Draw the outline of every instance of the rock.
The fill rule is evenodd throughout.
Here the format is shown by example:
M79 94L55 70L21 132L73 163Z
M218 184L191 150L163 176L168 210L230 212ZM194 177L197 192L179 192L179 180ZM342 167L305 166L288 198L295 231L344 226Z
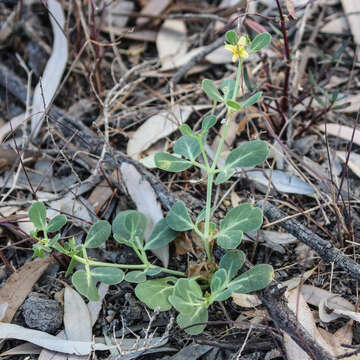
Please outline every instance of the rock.
M29 328L36 329L53 334L60 329L63 321L63 310L59 302L55 300L47 299L45 295L40 294L36 293L30 293L28 297L25 301L22 307L25 322Z

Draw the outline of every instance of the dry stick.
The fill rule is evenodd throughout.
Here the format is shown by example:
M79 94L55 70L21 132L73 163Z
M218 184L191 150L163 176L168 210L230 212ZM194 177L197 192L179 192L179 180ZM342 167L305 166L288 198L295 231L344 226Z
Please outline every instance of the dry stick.
M327 263L333 262L347 272L352 277L360 281L360 265L358 264L351 258L346 256L342 251L338 249L332 244L319 236L312 231L308 229L297 221L293 219L287 219L287 220L279 223L280 226L291 234L295 236L298 240L307 245L312 249ZM263 207L264 215L272 222L286 217L287 215L275 206L269 203L264 204L264 201L260 201L255 205L258 207Z

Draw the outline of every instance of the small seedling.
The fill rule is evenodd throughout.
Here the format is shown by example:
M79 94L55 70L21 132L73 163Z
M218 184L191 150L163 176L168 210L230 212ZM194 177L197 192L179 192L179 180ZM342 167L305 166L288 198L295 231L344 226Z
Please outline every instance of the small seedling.
M244 59L268 45L272 39L269 33L258 34L252 42L248 36L239 37L235 31L231 30L226 33L226 48L233 53L233 61L238 61L236 80L227 80L222 83L219 90L211 80L205 79L202 83L202 89L214 103L214 110L217 103L223 103L227 109L224 130L213 161L208 158L204 148L209 130L218 123L216 116L212 114L205 117L199 132L194 132L186 123L179 128L183 135L176 141L173 150L175 154L162 152L155 155L156 167L169 172L181 172L193 166L200 168L207 174L207 187L206 206L200 213L194 223L183 201L179 201L175 203L165 218L158 222L146 242L144 238L147 220L144 215L132 209L118 213L111 226L107 221L100 220L91 227L83 244L76 245L74 237L61 246L59 233L49 239L49 234L58 232L65 224L67 220L64 215L57 215L48 223L46 217L46 208L42 202L36 202L30 207L29 217L36 229L31 235L37 242L34 246L34 256L43 256L54 249L70 257L71 261L66 275L71 274L77 264L83 264L85 269L77 270L72 276L72 282L76 289L90 300L99 300L96 282L102 282L110 285L119 283L123 280L137 284L135 290L136 296L151 309L169 310L173 307L178 311L177 324L189 334L195 335L202 332L208 319L208 309L214 302L227 300L233 293L248 293L265 288L273 280L274 272L270 265L260 264L243 273L238 275L245 262L245 254L237 248L242 241L243 233L259 229L263 221L262 209L255 208L249 203L242 204L230 210L218 226L213 222L212 193L213 185L221 184L231 178L238 169L254 167L264 162L268 155L268 147L266 142L259 140L252 140L231 151L227 157L223 168L218 167L218 162L230 123L236 113L260 100L262 93L256 92L241 102L237 101L240 88L244 89L242 78ZM187 278L184 273L151 264L147 257L147 251L161 248L174 240L178 233L190 230L194 231L203 241L210 272L208 278L196 277ZM87 255L87 248L97 248L106 242L111 234L116 241L133 249L141 262L139 265L115 264L91 260ZM212 250L214 241L227 251L218 264L215 261ZM150 278L161 273L169 275L155 280Z

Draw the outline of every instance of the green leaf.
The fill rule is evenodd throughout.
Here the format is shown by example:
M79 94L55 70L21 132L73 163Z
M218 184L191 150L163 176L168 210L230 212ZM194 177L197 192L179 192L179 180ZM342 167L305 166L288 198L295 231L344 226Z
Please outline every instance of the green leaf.
M168 299L172 294L174 289L174 285L177 280L175 277L167 277L161 279L149 280L137 285L135 289L135 293L138 299L147 305L150 309L154 310L156 307L160 307L160 311L166 311L170 310L172 306Z
M236 171L233 169L223 168L218 174L215 179L215 185L217 185L221 184L225 182L229 179L234 175Z
M172 155L168 153L161 152L156 154L155 155L155 162L157 167L163 170L170 172L181 172L187 169L192 166L192 163L179 157Z
M194 278L186 279L182 278L177 281L174 288L173 294L168 298L173 307L179 312L185 314L191 315L196 307L203 306L204 300L201 288Z
M221 259L219 265L219 267L226 270L228 281L230 282L232 279L242 267L245 262L246 257L245 253L239 250L229 250Z
M226 101L226 105L230 111L234 112L239 111L242 109L242 105L238 103L237 102L230 99L229 99L227 100Z
M97 289L94 283L90 274L83 270L78 270L73 274L72 278L72 282L76 290L81 294L85 296L91 301L98 301L99 297Z
M224 98L225 100L232 99L235 89L236 81L231 79L228 79L223 82L220 87L224 95Z
M201 221L205 220L206 214L206 208L203 208L199 214L198 215L196 219L196 224L200 223ZM212 214L214 212L215 208L216 207L212 207L210 210L210 214Z
M33 203L30 207L28 213L28 215L31 221L38 230L46 230L47 225L46 220L46 210L45 206L43 202L38 201L38 202Z
M146 227L147 220L145 216L139 212L135 210L126 210L128 211L123 211L117 214L112 224L112 229L114 236L115 240L119 242L124 244L129 245L129 242L133 242L136 237L142 240Z
M146 275L149 276L151 276L152 277L157 275L161 273L162 271L163 270L159 267L157 268L150 268L150 269L146 271Z
M225 35L226 41L230 44L234 46L236 45L239 39L238 35L237 34L234 30L228 30Z
M91 227L86 237L84 245L87 248L96 248L103 244L105 242L106 242L109 237L111 233L111 226L107 221L103 220L99 220L93 225Z
M47 231L50 232L56 232L60 230L66 223L67 222L67 218L65 215L59 214L52 218L47 227Z
M272 38L270 34L266 32L262 32L264 33L259 34L253 39L251 43L250 50L252 52L256 52L262 49L270 44Z
M263 221L263 214L261 208L255 208L249 203L244 203L230 210L227 214L224 219L220 221L220 231L239 230L244 232L248 232L259 229Z
M209 129L213 127L216 124L217 120L215 115L207 115L202 122L202 133L204 134L209 131Z
M217 244L223 248L226 249L234 249L238 246L239 246L242 240L243 234L243 232L238 230L221 230L217 235Z
M271 265L265 264L260 264L255 266L243 274L242 274L236 278L229 284L229 288L234 292L239 293L248 293L259 290L263 289L270 284L274 277L274 271Z
M221 292L216 295L213 301L224 301L231 297L233 291L231 289L227 289Z
M167 222L165 219L161 219L155 226L150 236L145 245L144 249L147 250L153 250L158 249L166 245L172 241L174 240L177 235L177 232L172 229L168 226Z
M246 86L250 92L253 92L256 88L256 81L254 80L255 81L254 85L251 83L247 68L248 67L244 66L244 73L243 71L244 77L244 81L246 85Z
M131 271L126 273L125 278L126 281L132 283L142 283L146 281L146 273L143 271Z
M65 274L65 277L67 277L71 274L75 267L78 263L78 261L77 261L73 258L71 258L70 263Z
M192 130L188 124L182 124L179 128L179 129L184 136L186 135L187 136L192 137L190 138L194 137L193 131Z
M228 278L226 270L222 268L220 268L213 274L210 285L211 292L212 294L218 292L220 292L226 288L228 283Z
M180 328L184 328L193 324L201 322L207 322L208 320L208 309L204 307L200 306L196 306L198 307L193 308L193 312L190 314L184 314L182 313L178 314L177 319L176 318L178 324ZM207 325L196 325L198 326L193 326L185 330L186 333L190 335L196 335L202 333L206 326Z
M96 280L106 284L113 285L121 283L124 279L125 276L123 271L121 269L108 267L98 267L91 269L90 273L92 277L96 279Z
M208 79L204 79L202 82L202 88L203 90L207 95L210 99L220 102L223 102L223 99L221 95L216 87L212 81Z
M246 100L240 105L241 107L242 108L246 108L244 107L250 106L256 103L261 98L262 94L262 92L257 92Z
M185 231L193 229L194 225L189 215L185 205L183 201L177 201L172 207L170 211L165 218L167 223L170 228L176 231Z
M260 164L265 161L268 156L268 147L266 141L257 140L253 140L245 143L231 152L226 159L225 164L227 168L241 168L252 167Z
M198 156L200 155L201 151L199 143L197 139L186 136L182 136L182 137L178 139L175 143L174 148L173 148L175 153L179 154L192 161L195 161Z

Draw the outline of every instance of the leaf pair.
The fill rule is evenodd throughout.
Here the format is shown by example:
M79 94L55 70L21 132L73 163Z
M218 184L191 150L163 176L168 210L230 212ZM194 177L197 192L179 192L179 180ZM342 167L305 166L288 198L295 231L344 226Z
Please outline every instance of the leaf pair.
M46 216L46 209L44 203L40 201L33 203L29 209L28 214L31 221L34 225L37 230L45 231L49 233L57 232L66 224L67 220L66 216L61 214L56 215L55 217L50 220L49 224L47 223Z
M99 297L95 282L98 281L102 282L106 284L113 285L123 282L125 276L123 271L120 269L109 267L97 267L87 271L83 270L79 270L74 273L72 277L72 282L77 291L81 294L85 296L91 301L98 301Z
M220 231L216 234L217 240L218 245L226 249L233 249L237 247L241 242L243 236L243 232L248 232L259 229L263 221L263 217L262 210L258 208L253 208L250 203L244 203L230 210L226 215L224 219L220 221Z
M266 142L261 140L253 140L247 142L233 150L231 152L226 159L224 168L220 171L215 180L215 184L220 184L228 180L235 173L234 169L239 168L246 168L253 167L260 164L266 160L269 152L268 147Z

